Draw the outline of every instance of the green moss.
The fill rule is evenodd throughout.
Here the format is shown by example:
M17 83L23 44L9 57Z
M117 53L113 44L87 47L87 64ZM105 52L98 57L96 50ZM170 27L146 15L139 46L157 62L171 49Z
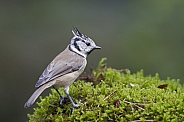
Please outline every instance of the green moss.
M62 107L59 103L60 99L58 93L53 89L51 89L52 93L44 98L40 98L42 102L38 103L38 108L34 108L34 114L27 114L31 122L38 122L42 121L47 122L75 121L132 121L137 120L144 121L148 120L161 121L174 121L179 122L184 121L184 90L183 86L179 84L179 80L172 80L168 78L167 80L160 80L158 73L154 76L144 76L143 70L139 71L136 73L131 74L129 70L118 70L110 68L107 68L106 64L103 63L105 59L102 59L99 64L98 68L94 71L90 77L94 82L79 81L75 82L70 88L70 93L76 102L78 101L75 99L81 100L80 108L75 109L74 113L70 116L72 104L66 99L64 104ZM62 94L64 93L63 89L59 89Z

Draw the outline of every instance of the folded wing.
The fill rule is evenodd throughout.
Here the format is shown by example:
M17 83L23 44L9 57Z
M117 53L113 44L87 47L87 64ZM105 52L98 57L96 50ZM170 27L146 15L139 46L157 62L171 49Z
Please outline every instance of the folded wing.
M43 72L36 84L35 87L37 87L37 88L50 81L54 80L54 79L69 73L79 70L81 67L82 66L81 63L77 63L74 61L67 63L56 62L55 64L55 62L51 62Z

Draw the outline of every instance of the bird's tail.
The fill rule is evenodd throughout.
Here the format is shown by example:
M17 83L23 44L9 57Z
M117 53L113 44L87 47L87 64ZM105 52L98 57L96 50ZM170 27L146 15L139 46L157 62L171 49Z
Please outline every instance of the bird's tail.
M36 90L28 100L25 104L24 107L25 108L27 108L31 106L36 100L41 93L47 88L49 87L47 86L49 85L45 84L43 85Z

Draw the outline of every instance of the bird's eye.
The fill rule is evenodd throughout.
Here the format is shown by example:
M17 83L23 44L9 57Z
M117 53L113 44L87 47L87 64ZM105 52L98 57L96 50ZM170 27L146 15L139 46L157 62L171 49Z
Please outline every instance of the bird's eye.
M86 43L87 46L90 46L90 43Z

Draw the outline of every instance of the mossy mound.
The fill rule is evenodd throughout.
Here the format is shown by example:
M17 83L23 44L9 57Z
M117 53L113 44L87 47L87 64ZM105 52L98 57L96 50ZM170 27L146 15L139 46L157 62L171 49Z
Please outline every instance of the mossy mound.
M39 108L34 108L34 114L27 114L31 122L38 122L42 121L47 122L75 121L133 121L137 122L142 121L173 121L180 122L184 121L184 87L179 84L179 80L172 80L168 78L167 80L160 80L158 73L154 76L144 76L143 72L142 70L132 75L129 70L118 70L109 68L102 62L106 59L102 59L99 64L98 68L92 72L92 75L83 79L89 79L94 82L88 82L79 80L73 84L70 88L70 94L73 98L76 103L76 99L81 100L80 108L77 108L70 116L72 104L66 99L64 104L62 106L59 104L60 98L56 91L53 89L51 89L52 93L48 96L42 99L40 103L38 103ZM59 89L62 94L64 94L63 89Z

